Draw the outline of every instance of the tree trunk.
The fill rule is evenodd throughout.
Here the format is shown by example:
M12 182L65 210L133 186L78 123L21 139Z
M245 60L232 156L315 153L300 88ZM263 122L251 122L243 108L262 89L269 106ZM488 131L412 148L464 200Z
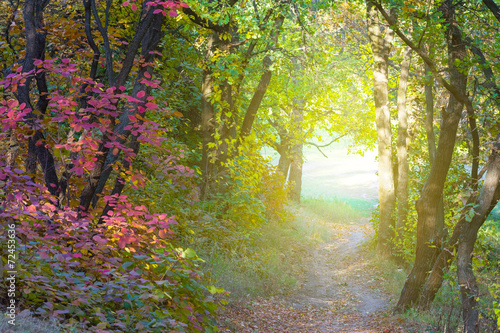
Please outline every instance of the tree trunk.
M378 235L377 254L381 256L389 256L391 253L391 239L393 235L392 229L393 223L392 215L395 205L395 197L394 180L392 166L392 138L390 118L390 112L388 102L388 60L390 51L392 46L393 32L388 27L384 35L381 29L377 11L372 1L367 0L368 31L374 58L374 101L375 101L379 165L378 169L379 187L380 217Z
M451 237L439 255L433 267L432 271L423 288L419 303L419 308L423 310L428 310L444 280L444 274L449 268L451 264L458 246L457 243L465 226L469 223L467 220L467 216L470 210L464 210L459 220L455 226ZM476 211L477 214L472 219L478 219L483 218L483 223L500 199L500 187L497 188L494 196L488 207L484 198L486 194L483 187L480 193L473 192L467 201L465 205L471 207L479 203L481 203L480 211ZM485 209L481 206L486 203Z
M267 54L263 59L263 65L264 71L261 76L260 80L249 105L246 111L242 126L240 132L240 140L244 139L244 138L250 134L251 130L259 108L263 98L267 90L271 80L272 74L270 68L273 62L271 58ZM280 15L276 19L274 23L274 34L272 37L272 42L269 43L268 47L276 47L278 43L278 39L280 31L284 21L284 16Z
M159 42L163 34L161 31L165 18L160 14L154 14L154 8L143 6L144 15L142 16L135 34L128 48L120 70L115 81L114 87L124 86L130 74L137 54L142 44L142 56L151 57L150 53ZM110 128L114 134L103 133L101 143L95 157L96 161L94 168L90 173L87 182L80 195L79 216L87 212L93 200L99 185L106 182L109 176L105 168L107 159L110 154L114 155L107 144L112 139L109 137L115 135L122 136L122 140L126 139L121 131L125 129L126 124L122 121L122 117L127 113L123 113L119 120L112 118ZM128 112L133 112L133 109L129 109ZM128 116L125 120L128 121Z
M215 151L213 145L214 145L215 123L215 114L213 105L210 101L213 91L213 84L212 72L208 64L206 64L202 74L201 103L201 117L202 155L201 165L202 177L202 182L200 194L201 200L205 200L214 176L214 163ZM208 50L205 61L209 62L218 44L218 37L216 32L213 32L209 37L207 46Z
M270 69L272 62L271 58L269 56L265 56L263 60L264 73L261 76L260 80L252 98L248 107L246 111L242 126L240 132L240 140L244 139L244 138L250 134L252 127L262 100L266 92L272 77L272 73Z
M434 98L433 93L432 74L428 65L424 62L425 76L431 73L431 79L427 80L426 78L424 87L426 104L425 127L426 131L430 165L432 166L434 164L436 152L436 147L434 129ZM439 233L443 233L443 238L445 229L444 220L444 206L443 197L441 196L438 207L436 227Z
M292 111L292 124L293 132L298 134L298 137L294 139L291 151L291 160L290 169L289 180L292 185L292 187L289 195L290 199L300 204L301 190L302 178L303 156L303 110L300 105L299 107L294 107Z
M407 222L407 217L409 204L408 199L408 173L409 169L408 162L408 126L406 106L408 78L411 61L411 49L407 46L404 51L403 61L401 65L401 71L399 83L397 100L398 122L397 160L398 162L397 194L398 210L397 230L398 238L402 239Z
M280 133L280 143L277 148L279 148L277 150L280 155L279 161L278 164L278 170L284 175L285 181L287 180L291 161L290 154L291 156L290 147L290 141L286 134L287 133L283 134Z
M498 151L500 145L498 142L495 146L488 162L488 170L478 202L479 205L474 208L475 215L471 218L470 222L465 224L463 228L458 242L457 261L457 268L458 282L462 297L462 306L463 332L468 333L479 333L479 313L478 302L479 290L476 279L473 272L472 261L472 254L479 229L483 224L486 218L486 213L495 197L500 180L500 158Z
M446 111L443 114L442 124L435 159L420 198L416 203L416 207L418 215L417 230L417 244L415 261L412 271L408 277L395 310L401 312L416 304L419 298L421 289L425 282L439 254L441 246L441 236L438 230L437 222L438 218L438 208L447 175L452 158L458 126L461 116L463 105L451 94ZM448 63L450 74L450 81L459 94L466 96L467 77L454 64L461 63L466 57L466 50L461 38L461 33L454 24L454 7L450 0L446 0L440 8L447 23L446 39L448 44Z

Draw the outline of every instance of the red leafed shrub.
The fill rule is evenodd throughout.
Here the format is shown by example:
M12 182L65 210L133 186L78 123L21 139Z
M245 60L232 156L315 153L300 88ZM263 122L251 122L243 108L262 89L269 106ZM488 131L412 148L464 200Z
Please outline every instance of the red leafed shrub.
M52 317L92 332L162 332L169 331L190 332L216 328L211 319L219 303L211 296L223 290L204 284L202 273L197 264L200 259L192 249L175 248L171 243L173 233L171 227L177 221L166 214L152 213L144 205L134 206L121 191L125 184L137 189L145 185L144 175L132 167L139 145L160 145L162 132L158 125L146 119L146 112L161 107L141 89L130 96L124 87L106 87L100 83L74 76L75 67L68 58L58 62L36 60L34 70L25 73L18 67L0 83L9 94L0 102L0 213L2 242L16 245L3 251L2 259L8 270L17 270L16 295L19 308L28 308L36 314ZM46 108L44 116L12 97L27 80L41 74L51 75L52 92L45 94ZM97 168L102 168L101 180L107 169L111 175L104 179L103 195L97 195L83 207L82 200ZM7 282L3 279L0 285L2 297L6 297ZM114 188L107 182L114 179Z

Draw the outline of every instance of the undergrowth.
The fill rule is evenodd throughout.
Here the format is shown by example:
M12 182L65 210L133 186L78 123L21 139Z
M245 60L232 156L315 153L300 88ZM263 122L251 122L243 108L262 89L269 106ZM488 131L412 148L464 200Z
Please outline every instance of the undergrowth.
M241 242L239 248L232 251L221 252L220 248L216 242L205 245L203 249L198 249L199 256L205 259L206 270L209 271L213 280L230 292L230 299L239 299L246 296L250 297L290 293L298 287L297 282L299 278L305 271L304 261L308 253L319 244L330 240L333 234L331 223L336 222L354 222L364 215L343 201L339 200L305 198L300 205L291 207L292 213L288 221L279 222L272 220L264 225L253 234L248 235L249 239Z
M24 315L23 313L16 316L15 326L15 330L13 330L13 326L8 323L10 319L4 316L0 316L0 332L4 332L7 333L11 332L22 333L67 333L76 333L80 331L75 327L67 327L63 328L56 320L42 320L29 314Z
M474 270L480 289L479 303L480 307L480 332L487 333L497 333L500 326L500 253L498 246L500 239L500 228L498 222L498 209L497 209L479 232L473 259ZM460 289L457 281L456 264L452 264L449 271L445 275L443 283L430 309L426 311L411 309L405 312L404 318L426 324L432 328L432 332L462 333L461 300ZM372 248L372 264L381 272L384 289L392 295L394 302L398 300L407 275L410 271L411 265L404 269L400 268L401 264L397 264L391 260L377 258Z

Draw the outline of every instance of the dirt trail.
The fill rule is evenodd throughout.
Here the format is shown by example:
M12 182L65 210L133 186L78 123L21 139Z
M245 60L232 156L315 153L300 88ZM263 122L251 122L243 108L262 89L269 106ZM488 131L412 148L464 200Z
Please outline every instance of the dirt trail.
M369 265L369 259L362 246L372 230L366 219L357 224L332 224L336 234L331 242L323 244L309 254L305 260L308 264L305 278L299 290L288 297L280 297L276 296L251 300L245 304L230 305L225 316L226 327L222 332L309 332L361 332L365 333L384 332L424 332L420 329L411 329L401 318L393 317L389 314L391 306L388 295L380 289L383 278L379 276L376 269Z
M324 244L313 252L311 256L309 271L306 281L298 293L291 300L292 306L297 309L306 308L322 308L332 313L330 320L315 327L309 328L321 332L373 332L366 329L372 325L374 317L381 316L389 307L388 296L379 289L378 285L381 278L373 270L368 267L368 260L360 249L371 230L366 219L358 225L351 225L347 226L342 224L334 225L335 229L339 231L332 242Z

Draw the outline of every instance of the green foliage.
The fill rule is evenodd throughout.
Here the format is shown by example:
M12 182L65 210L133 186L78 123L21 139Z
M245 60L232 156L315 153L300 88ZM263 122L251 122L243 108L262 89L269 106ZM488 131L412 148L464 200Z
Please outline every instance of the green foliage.
M478 241L476 242L475 255L473 259L473 264L478 277L484 286L482 291L484 296L479 299L482 307L488 316L496 319L500 325L500 264L500 249L498 245L500 242L500 226L498 220L490 219L485 224L480 230L478 234Z

